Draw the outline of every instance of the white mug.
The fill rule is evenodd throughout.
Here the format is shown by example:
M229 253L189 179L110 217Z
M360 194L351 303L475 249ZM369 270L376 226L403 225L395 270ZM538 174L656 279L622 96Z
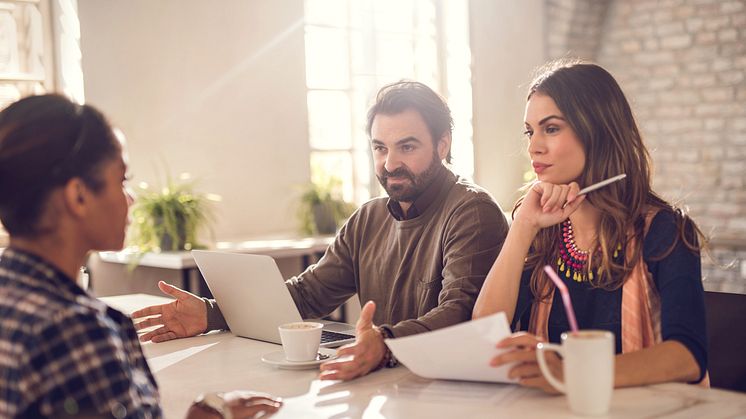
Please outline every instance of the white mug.
M316 359L319 349L323 324L315 322L294 322L281 325L278 327L282 344L285 354L286 360L291 361L311 361Z
M542 373L549 383L559 391L566 394L572 411L577 414L584 415L605 415L609 410L614 384L614 335L608 331L594 330L585 330L574 333L565 333L561 335L562 345L542 343L537 345L537 357ZM545 351L555 351L562 356L564 379L564 383L553 376L547 365L545 358Z

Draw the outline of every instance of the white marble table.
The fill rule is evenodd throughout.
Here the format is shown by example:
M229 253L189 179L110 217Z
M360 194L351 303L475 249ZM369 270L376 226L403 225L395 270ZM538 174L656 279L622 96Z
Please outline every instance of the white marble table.
M546 395L541 392L510 385L431 380L417 377L404 367L380 371L350 382L323 382L317 379L317 370L293 371L277 369L261 362L261 355L282 348L277 345L240 338L225 332L156 344L149 343L142 346L160 387L163 408L167 418L182 418L196 394L207 391L246 389L267 392L284 398L285 404L276 418L335 418L352 417L375 418L479 418L483 417L530 418L573 418L564 397ZM727 418L746 417L746 394L707 389L683 384L659 385L615 390L609 418ZM103 298L107 303L128 312L146 305L167 301L163 297L139 295Z

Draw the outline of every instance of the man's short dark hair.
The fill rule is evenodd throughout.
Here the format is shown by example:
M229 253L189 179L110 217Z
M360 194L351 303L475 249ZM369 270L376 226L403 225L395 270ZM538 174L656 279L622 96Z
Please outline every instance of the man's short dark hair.
M419 113L427 125L432 137L433 144L436 148L438 142L445 135L452 136L453 122L450 109L444 99L429 87L421 83L413 81L400 81L383 86L377 94L375 103L368 112L366 132L370 138L373 121L376 115L380 114L389 115L395 115L408 110L413 109ZM450 148L445 162L450 163L452 158Z

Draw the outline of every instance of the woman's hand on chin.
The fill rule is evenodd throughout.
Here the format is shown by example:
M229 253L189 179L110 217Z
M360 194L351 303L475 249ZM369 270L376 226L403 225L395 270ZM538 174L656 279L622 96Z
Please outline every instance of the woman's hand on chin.
M557 185L546 182L537 181L530 188L519 208L514 222L525 223L537 230L561 223L577 210L585 198L585 194L578 197L579 185L575 182L565 185Z

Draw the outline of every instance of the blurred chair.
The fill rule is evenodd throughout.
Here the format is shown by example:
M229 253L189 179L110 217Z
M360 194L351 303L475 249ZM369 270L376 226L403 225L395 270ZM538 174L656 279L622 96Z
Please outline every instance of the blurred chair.
M706 314L709 345L708 368L712 387L746 392L746 295L707 291L705 295Z

